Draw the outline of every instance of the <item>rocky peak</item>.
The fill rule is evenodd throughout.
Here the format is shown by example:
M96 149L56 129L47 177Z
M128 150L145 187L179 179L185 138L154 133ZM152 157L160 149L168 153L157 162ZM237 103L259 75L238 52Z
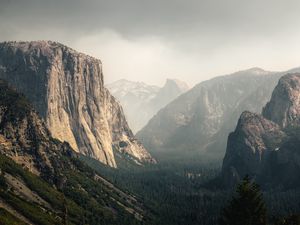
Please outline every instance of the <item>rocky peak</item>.
M142 82L134 82L123 79L106 85L106 86L115 97L119 100L123 107L127 119L130 125L134 132L138 131L148 123L152 116L153 116L162 108L184 92L189 88L184 82L177 80L172 79L168 79L163 87L158 87L153 85L149 85Z
M166 89L177 88L180 92L184 92L188 90L189 88L189 86L183 81L181 81L177 79L169 79L171 78L167 79L165 84L163 88L163 89L165 88Z
M260 115L246 111L242 113L237 126L234 132L230 134L228 138L227 149L223 162L223 168L222 168L225 178L226 176L228 180L230 176L228 173L232 173L232 171L235 171L235 177L242 178L247 174L251 175L259 173L264 161L264 158L268 155L270 151L275 150L279 145L281 141L285 136L284 132L280 128L278 125L264 118Z
M298 182L300 176L294 175L300 166L299 155L299 146L295 147L299 142L300 100L300 73L295 74L288 74L282 77L279 81L273 92L271 99L263 109L262 115L246 112L242 113L235 131L229 135L226 153L223 162L222 173L226 184L230 186L247 174L250 175L264 183L280 183L280 179L289 181L281 185L290 185ZM286 174L290 174L291 179L286 179Z
M167 79L164 86L163 86L157 94L157 96L153 99L151 104L155 107L155 108L160 109L165 106L172 101L185 92L189 89L188 85L184 82L179 80L173 79Z
M130 100L137 101L141 100L145 101L149 101L150 99L154 98L160 89L159 87L153 85L149 85L145 83L141 82L135 82L124 79L122 79L106 85L107 89L108 88L112 95L116 97L122 103L126 103L130 101Z
M78 52L70 48L59 43L48 41L37 41L35 42L8 42L0 43L0 77L16 88L20 92L24 94L31 101L35 108L44 119L53 137L63 141L68 141L74 150L81 153L95 158L102 162L111 166L116 167L113 148L125 154L127 153L134 158L141 162L152 162L153 160L149 154L143 147L134 137L125 119L122 108L115 99L104 86L101 61L97 59ZM122 145L119 143L127 143Z
M293 74L288 74L284 76L279 80L278 84L273 92L271 100L266 105L263 110L263 116L268 119L278 124L283 128L290 126L300 126L300 73L295 73Z

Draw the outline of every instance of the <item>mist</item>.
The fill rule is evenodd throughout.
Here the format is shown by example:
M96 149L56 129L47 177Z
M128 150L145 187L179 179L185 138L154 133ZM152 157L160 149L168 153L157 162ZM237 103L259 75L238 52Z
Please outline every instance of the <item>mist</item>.
M29 0L25 1L15 0L1 0L0 15L0 41L19 40L51 40L63 43L79 51L89 54L102 60L105 76L105 81L109 83L123 78L135 81L141 81L151 84L162 85L166 78L176 78L188 82L191 86L202 81L217 76L253 67L260 67L266 70L281 71L300 66L298 62L300 47L297 43L300 37L300 32L296 28L300 26L299 1L239 1L235 0L219 1L169 1L144 1L133 0L125 1L65 0L61 1Z

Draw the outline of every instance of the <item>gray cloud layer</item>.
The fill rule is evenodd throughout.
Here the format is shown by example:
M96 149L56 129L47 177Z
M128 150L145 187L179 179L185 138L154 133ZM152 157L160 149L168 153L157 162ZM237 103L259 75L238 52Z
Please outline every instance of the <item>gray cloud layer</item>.
M299 48L297 39L300 35L298 28L300 24L300 1L296 0L180 0L48 0L0 0L0 40L41 39L54 39L65 43L103 59L108 64L107 73L110 81L126 76L130 79L138 79L153 83L160 83L165 77L172 76L194 82L209 78L217 73L224 73L248 66L265 66L269 69L284 69L295 64ZM279 55L291 53L282 60ZM122 70L114 69L122 64Z

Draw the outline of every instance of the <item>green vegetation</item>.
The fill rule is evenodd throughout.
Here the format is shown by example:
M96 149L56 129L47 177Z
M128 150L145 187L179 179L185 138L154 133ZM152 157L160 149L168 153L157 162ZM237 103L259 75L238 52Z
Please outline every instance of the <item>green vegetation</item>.
M17 94L0 81L0 101L5 112L1 121L8 124L6 140L12 144L17 153L23 154L29 158L33 157L36 167L41 174L37 176L15 163L12 159L0 154L0 199L34 223L41 225L85 224L96 225L217 225L223 208L232 196L231 190L224 190L221 183L217 179L220 173L219 164L203 162L200 158L190 158L185 161L175 156L171 161L166 160L157 165L136 166L129 158L114 152L120 169L109 168L90 158L79 156L73 152L69 145L52 138L48 135L42 135L33 128L39 130L38 126L25 127L28 135L26 140L28 144L25 150L19 140L20 136L24 138L22 133L12 132L10 127L18 124L21 116L28 116L29 120L37 119L27 115L31 107L23 96ZM281 225L293 225L298 223L299 216L285 216L295 214L300 211L300 189L288 190L283 189L269 190L263 194L269 214L267 214L259 187L248 180L244 180L227 208L223 211L221 224L264 225L267 217L272 224ZM7 181L7 173L20 181L43 200L38 203L29 198L22 195L21 191L14 189L13 185ZM5 223L10 224L17 223L18 219L6 211L2 212ZM295 135L295 141L286 143L283 148L295 150L299 149L299 141ZM103 176L107 179L110 183L103 179ZM271 143L274 147L277 143Z
M220 225L241 225L239 224L248 225L267 225L267 212L265 203L263 199L263 196L258 185L252 181L251 181L249 177L245 177L241 183L237 187L236 196L234 196L227 207L223 209L222 215L220 221Z
M278 221L274 224L277 225L299 225L300 223L300 215L291 215L286 217L276 220Z
M235 196L231 190L224 190L222 184L218 182L212 182L218 177L220 170L217 164L207 163L198 158L196 161L184 162L166 162L153 166L138 167L131 164L129 168L123 167L116 169L109 168L104 166L97 161L83 156L81 159L112 182L123 190L133 193L141 199L149 209L153 218L152 222L146 224L183 225L215 225L219 224L219 219L223 209L231 198ZM267 217L274 225L276 220L272 217L281 218L292 213L296 213L300 211L300 189L293 190L268 190L268 192L263 192L263 196L265 200L268 211Z
M6 118L2 118L2 120L9 120L15 118L19 119L20 121L30 110L31 112L31 105L28 101L24 95L18 93L8 85L5 81L1 80L0 81L0 101L2 105L8 106L8 108L6 114Z
M170 225L202 224L209 225L216 224L221 207L224 205L228 197L227 192L220 190L215 190L215 188L210 190L203 187L208 181L215 177L219 173L219 169L215 169L216 165L208 165L201 167L196 163L185 166L188 164L168 163L152 166L139 167L131 165L129 168L123 167L116 169L109 168L104 166L94 159L83 157L81 158L93 168L123 190L133 193L141 199L150 210L153 221L147 223L155 225L159 224ZM121 165L125 165L123 162Z
M25 225L27 224L23 222L10 213L4 209L2 208L0 208L0 225Z
M36 224L43 225L77 224L102 225L110 225L143 224L147 219L142 205L137 201L133 204L128 196L120 194L118 190L113 188L109 183L102 180L101 176L81 161L77 159L77 155L67 143L63 143L51 137L46 128L36 114L30 104L23 95L19 94L0 79L0 86L1 120L0 129L2 136L3 142L0 148L0 167L1 171L0 176L0 198L7 204L12 207L18 212ZM21 157L25 162L19 165L8 156L13 157L17 155ZM9 180L11 176L23 184L20 186ZM28 165L40 174L38 176L28 171ZM26 191L22 191L25 184ZM139 220L144 217L143 221ZM12 149L7 149L11 146Z
M136 219L117 204L117 200L126 206L126 203L118 194L100 182L90 178L96 173L77 159L70 159L79 170L65 170L63 175L66 182L61 190L57 190L40 178L25 170L10 159L3 155L0 155L0 168L3 173L8 173L23 180L28 187L51 205L50 209L32 202L15 194L13 189L6 190L7 186L5 179L0 180L0 198L10 205L27 218L39 225L44 225L63 224L64 214L67 208L68 224L110 224L139 224L143 223Z

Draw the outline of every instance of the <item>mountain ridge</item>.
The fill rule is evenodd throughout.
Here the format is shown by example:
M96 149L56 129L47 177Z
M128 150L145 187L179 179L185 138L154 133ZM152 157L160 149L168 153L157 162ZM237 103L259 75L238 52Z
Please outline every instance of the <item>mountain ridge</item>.
M213 78L210 80L204 81L196 85L191 89L174 100L158 112L140 132L136 135L150 152L158 157L162 154L168 157L178 153L184 157L189 154L193 157L200 154L209 154L213 159L222 160L226 149L227 135L233 130L241 113L245 110L260 112L262 108L270 98L274 87L281 76L283 72L271 72L256 68L249 68L251 69L241 71L231 74Z
M154 85L148 85L143 82L136 82L130 81L123 79L117 81L106 85L106 86L110 91L118 100L124 108L125 113L127 120L135 133L148 123L148 120L160 110L164 106L189 89L188 85L185 82L174 79L168 78L163 86L159 87Z
M156 162L141 144L134 137L130 129L124 116L122 108L115 99L104 86L103 79L102 64L100 60L76 51L64 45L57 42L47 41L34 41L32 42L5 42L0 44L0 78L6 80L20 92L26 95L39 113L45 120L48 127L52 135L60 140L69 142L73 149L84 154L95 158L104 163L113 167L117 167L114 157L113 149L129 155L141 162Z

